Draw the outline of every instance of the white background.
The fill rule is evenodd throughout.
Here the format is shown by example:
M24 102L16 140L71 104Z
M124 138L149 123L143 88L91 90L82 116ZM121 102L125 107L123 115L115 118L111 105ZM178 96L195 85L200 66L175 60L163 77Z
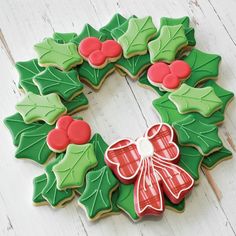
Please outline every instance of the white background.
M47 206L41 207L35 207L31 205L32 189L32 179L42 173L42 168L28 161L14 159L15 148L12 143L10 135L1 122L0 133L0 235L19 235L23 236L34 235L120 235L208 235L235 235L236 229L236 163L234 142L236 145L236 105L234 100L226 111L226 119L219 131L226 147L233 151L234 158L219 165L211 173L223 194L223 198L220 203L216 198L203 173L201 173L200 184L195 188L186 202L185 212L181 214L166 210L163 217L152 217L138 223L132 223L125 215L111 216L93 223L88 221L83 210L78 207L75 200L63 209L55 210ZM80 32L85 23L89 23L98 29L109 21L113 15L118 12L127 17L134 14L140 17L151 15L158 27L160 16L179 17L186 15L190 16L192 24L196 30L197 48L206 51L222 55L222 61L218 83L226 88L236 93L236 19L235 15L236 1L232 0L183 0L179 1L173 0L124 0L120 1L110 0L62 0L20 1L0 0L0 108L1 121L5 117L15 113L15 103L21 100L22 94L17 90L18 75L14 67L14 62L27 60L36 57L32 46L46 37L51 36L54 31L61 32ZM151 107L151 102L158 96L151 91L140 87L135 83L114 73L104 84L99 93L94 92L87 88L85 92L89 98L90 104L89 109L80 113L92 126L94 132L100 132L108 143L122 137L127 137L135 138L143 134L148 125L158 121L158 117Z

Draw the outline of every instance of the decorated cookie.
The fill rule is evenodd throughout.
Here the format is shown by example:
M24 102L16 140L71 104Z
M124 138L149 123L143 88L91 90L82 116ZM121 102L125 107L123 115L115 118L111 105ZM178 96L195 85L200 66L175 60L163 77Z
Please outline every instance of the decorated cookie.
M33 122L41 120L46 122L48 124L54 124L57 119L61 116L67 112L66 107L62 104L58 95L54 93L44 96L37 95L30 92L24 97L24 99L16 105L16 107L17 111L21 114L25 123L29 124Z
M143 55L147 53L147 49L148 41L153 38L156 34L157 30L152 21L152 19L149 15L149 17L141 18L142 19L134 18L130 19L129 22L127 31L120 37L119 37L118 41L121 45L123 50L123 54L125 58L129 58L136 55Z
M45 68L40 66L39 67L38 61L37 59L33 59L28 61L18 62L15 65L15 66L19 74L19 87L24 89L24 91L29 92L36 93L34 94L39 94L38 88L37 87L33 82L33 77L45 70Z
M218 134L218 130L217 126L209 124L206 124L195 118L191 115L190 115L179 121L174 122L173 125L174 128L178 137L178 140L181 145L192 146L198 149L201 154L205 156L206 156L222 148L222 142L219 137Z
M46 67L50 66L54 66L62 70L68 70L82 63L82 57L78 54L77 47L74 43L68 43L62 44L58 43L52 39L50 38L45 38L43 42L36 44L34 47L38 55L39 64L42 66Z
M53 167L53 171L55 174L57 181L57 188L60 189L74 188L79 187L83 185L85 176L88 170L92 168L97 165L97 160L94 151L93 145L91 144L86 144L80 145L70 144L67 149L64 159L57 164Z
M53 39L58 43L64 44L67 43L71 42L73 39L77 37L77 34L73 32L71 33L66 33L54 32L53 35Z
M120 181L127 184L134 183L134 192L135 210L138 216L151 215L158 215L164 211L164 207L163 190L172 203L179 203L192 188L194 181L190 175L181 168L173 163L179 162L179 150L173 139L174 134L172 128L168 125L163 123L151 126L147 131L144 136L134 141L130 139L122 139L109 146L105 155L105 160L107 164L113 171Z
M21 159L29 159L39 164L45 164L49 158L53 155L52 151L48 148L46 141L47 136L50 131L55 127L47 124L42 124L40 127L30 131L26 131L21 134L19 145L17 149L15 154L16 158Z
M191 112L198 112L202 115L206 117L208 117L212 115L215 111L220 109L222 107L223 103L221 99L216 95L213 88L212 87L198 88L194 88L185 84L182 84L180 88L174 92L169 95L169 99L175 104L179 112L179 113L183 114Z
M154 63L158 61L162 61L168 63L170 63L175 60L176 55L179 50L186 46L187 46L188 42L182 25L178 25L174 26L163 26L160 33L160 36L156 39L152 41L148 44L149 53L150 53L151 62Z
M112 206L111 197L112 192L117 188L119 183L117 179L115 177L110 169L106 166L104 166L104 167L98 170L89 172L86 176L86 187L83 193L79 198L78 201L79 205L83 207L85 209L87 216L90 220L95 220L106 213L111 211Z
M112 62L106 65L107 66L101 69L93 68L89 63L84 61L83 64L78 67L78 73L80 77L81 81L82 81L87 84L94 89L99 90L105 80L108 76L114 72L115 68Z
M47 69L33 78L34 83L37 85L41 95L46 95L51 93L55 93L57 94L66 101L71 100L75 97L82 93L83 89L83 85L78 78L78 74L76 70L72 70L68 72L64 72L57 69L53 67L48 67Z
M74 191L70 189L62 190L58 190L57 185L57 180L56 180L54 172L52 170L55 165L56 165L63 159L64 155L65 154L60 154L56 159L46 166L45 170L47 178L47 182L45 187L43 188L42 193L43 198L47 200L47 201L51 206L56 208L61 207L63 207L65 203L71 201L74 197L75 196Z
M187 79L191 73L191 69L187 63L183 61L179 60L175 60L169 65L163 62L158 62L149 67L147 74L149 82L153 85L159 87L164 90L169 91L173 91L177 89L181 84L181 82Z
M95 37L89 37L82 40L79 46L79 52L83 57L84 59L88 61L91 66L97 68L102 68L106 66L108 62L114 62L119 59L122 53L122 49L121 47L116 41L112 40L107 40L103 42L102 42L98 39Z
M75 120L70 116L64 116L59 118L56 124L56 128L52 130L48 133L47 140L48 147L53 151L56 152L61 152L65 151L68 145L71 144L83 144L87 143L90 139L91 133L91 129L88 123L82 120Z

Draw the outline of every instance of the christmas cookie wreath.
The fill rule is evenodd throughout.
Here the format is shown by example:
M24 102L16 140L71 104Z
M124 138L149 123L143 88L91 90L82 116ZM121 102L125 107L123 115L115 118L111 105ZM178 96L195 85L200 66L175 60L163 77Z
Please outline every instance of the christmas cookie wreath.
M160 215L166 206L179 212L184 210L186 196L199 180L199 169L201 165L209 169L231 156L231 152L225 148L218 134L218 127L224 120L224 114L226 107L234 95L221 87L214 81L218 74L221 56L207 53L194 48L195 44L194 29L190 26L189 17L175 18L161 17L159 29L154 24L150 16L142 18L132 16L128 19L116 13L109 23L98 31L86 23L81 33L57 33L34 46L37 55L36 59L15 63L19 74L19 88L25 92L24 98L16 106L17 113L6 118L4 122L11 133L16 150L16 158L24 158L45 166L43 174L33 179L33 204L38 205L48 204L54 207L61 207L78 195L78 203L85 211L89 219L94 220L109 214L116 214L122 211L135 221L146 215ZM93 128L81 118L70 116L88 107L88 100L83 92L84 84L96 89L100 88L105 80L114 70L135 80L141 85L152 89L160 95L153 102L153 106L162 120L147 129L142 136L134 140L123 138L109 145L105 142L100 134L93 134Z

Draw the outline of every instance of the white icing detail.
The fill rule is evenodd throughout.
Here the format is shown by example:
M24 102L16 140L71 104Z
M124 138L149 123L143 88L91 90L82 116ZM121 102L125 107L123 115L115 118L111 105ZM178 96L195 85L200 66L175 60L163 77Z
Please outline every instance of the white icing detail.
M138 139L137 139L136 143L138 152L140 155L142 160L143 159L148 158L148 157L152 157L154 153L154 149L152 144L147 138L143 137L142 137Z

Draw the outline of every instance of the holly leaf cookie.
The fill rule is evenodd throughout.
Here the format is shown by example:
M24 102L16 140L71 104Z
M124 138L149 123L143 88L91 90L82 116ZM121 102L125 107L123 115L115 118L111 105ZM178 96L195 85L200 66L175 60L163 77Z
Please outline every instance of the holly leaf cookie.
M31 131L27 131L22 133L20 140L19 145L16 151L16 158L23 159L21 158L29 159L35 162L40 164L44 164L49 158L53 153L52 152L48 147L46 141L47 136L49 131L53 129L55 127L47 124L43 124L38 128Z
M215 111L220 109L222 107L223 103L221 99L216 95L213 88L212 87L198 88L194 88L186 84L182 84L180 88L173 92L169 95L169 99L175 104L179 112L179 113L183 114L191 112L197 112L206 117L208 117L212 115Z
M42 192L45 187L47 183L47 176L46 174L42 174L42 175L35 177L33 181L33 194L32 201L33 199L33 204L37 206L38 205L46 205L47 203L46 199L43 197Z
M160 33L160 36L156 39L152 41L148 44L149 53L150 53L151 62L154 63L158 61L163 61L167 63L171 63L175 58L177 52L188 44L188 42L182 25L178 25L174 26L163 26Z
M152 21L152 19L149 15L149 17L141 18L142 19L134 18L130 19L127 31L118 39L118 41L121 45L123 49L123 54L125 58L129 58L136 55L141 55L146 54L147 50L147 45L149 40L154 37L157 31Z
M38 58L39 62L40 65L45 67L52 66L59 68L57 69L65 70L69 70L73 67L82 63L83 60L81 56L79 55L76 44L72 43L68 43L62 44L58 43L52 39L51 38L47 38L42 41L42 42L35 45L34 48L38 55L39 59Z
M173 126L177 134L179 143L182 145L192 146L198 149L198 150L202 155L206 156L222 148L223 145L221 140L218 135L218 130L217 126L211 124L207 124L202 122L191 115L190 115L179 121L173 123Z
M9 130L12 136L13 141L14 145L18 146L20 141L21 136L23 132L35 130L43 124L37 122L29 124L25 124L25 123L22 117L19 113L15 113L15 114L4 119L4 123Z
M219 55L213 54L209 54L196 49L192 49L188 56L186 56L183 60L188 63L191 68L191 74L189 78L183 83L185 83L190 86L194 87L200 83L201 82L208 79L218 76L219 66L220 60L221 62L221 58Z
M77 34L73 32L71 33L66 33L54 32L53 35L53 39L58 43L63 44L71 42L76 36L77 38Z
M111 170L106 166L104 166L104 167L96 171L90 171L86 176L86 186L85 190L78 200L79 205L81 205L86 211L87 215L90 220L94 220L98 218L100 215L105 213L111 211L112 204L111 199L111 194L117 187L119 182L118 181L114 176Z
M51 93L55 93L65 100L71 100L78 95L83 91L83 85L78 78L78 75L75 69L68 72L64 72L57 69L53 67L48 67L47 69L33 78L34 83L38 86L41 95L46 95Z
M122 25L123 23L127 21L127 19L118 13L116 14L115 14L109 22L99 30L101 32L106 35L107 39L113 39L113 36L112 38L111 33L112 29L114 29Z
M65 156L63 160L53 167L53 171L55 174L57 181L57 188L59 189L63 189L79 187L83 185L85 176L88 170L92 168L97 165L97 161L92 144L86 144L80 145L70 144L67 148Z
M39 91L37 87L33 82L33 77L42 72L46 68L39 66L38 61L37 59L33 59L28 61L18 62L15 65L15 66L19 74L19 87L21 87L27 92L31 92L37 94L39 94Z
M16 108L16 109L21 115L22 116L25 123L29 124L35 121L41 120L44 121L48 124L54 124L57 119L61 116L67 112L66 107L62 104L60 99L58 95L54 93L44 96L37 95L30 92L23 98L22 102L17 103Z
M73 191L74 190L69 189L65 190L58 190L57 187L57 181L54 173L52 170L54 166L55 165L56 165L63 159L64 155L65 154L60 154L56 159L46 166L45 170L47 177L47 181L46 185L42 191L42 195L52 207L61 207L67 202L71 200L75 195Z

